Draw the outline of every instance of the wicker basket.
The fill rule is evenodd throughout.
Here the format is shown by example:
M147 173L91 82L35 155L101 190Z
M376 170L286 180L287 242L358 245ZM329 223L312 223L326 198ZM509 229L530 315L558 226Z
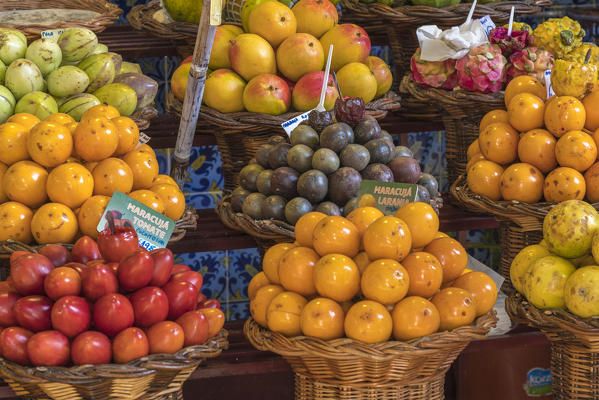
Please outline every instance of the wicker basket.
M264 351L270 351L282 355L294 371L299 385L296 390L299 399L442 399L442 383L446 372L457 356L471 340L484 338L497 321L494 310L478 318L473 325L461 327L449 332L442 332L406 342L392 341L373 344L369 344L345 338L326 341L310 337L300 336L289 338L261 327L252 319L247 320L243 331L255 348ZM386 397L412 389L425 393L436 392L438 397L421 397L415 396Z
M96 12L98 15L91 19L85 21L81 20L65 20L52 24L42 24L10 25L0 23L0 28L9 28L21 30L29 39L34 39L39 38L42 31L53 29L76 27L80 27L87 28L97 33L104 31L106 27L112 25L119 17L123 11L116 5L104 0L2 0L0 3L0 12L45 9L76 9Z
M597 399L599 391L599 374L596 369L599 364L599 317L584 319L577 317L565 310L540 310L530 304L519 293L515 293L506 298L506 310L511 319L518 323L525 324L540 329L551 342L551 372L553 380L553 399L558 400L586 400Z
M140 131L148 129L150 125L150 120L154 118L158 115L158 111L153 105L149 105L134 112L130 117L137 125Z
M84 365L71 367L25 367L0 358L0 376L18 396L36 399L71 400L96 399L137 399L150 400L183 399L182 386L185 381L204 359L218 356L222 350L228 348L228 332L223 329L218 335L202 345L187 347L174 354L158 354L145 357L123 364Z
M166 14L161 5L159 0L154 0L145 4L140 4L133 7L127 15L127 20L132 27L137 30L148 32L155 36L168 39L183 40L194 43L197 35L197 25L183 22L173 22L167 19Z

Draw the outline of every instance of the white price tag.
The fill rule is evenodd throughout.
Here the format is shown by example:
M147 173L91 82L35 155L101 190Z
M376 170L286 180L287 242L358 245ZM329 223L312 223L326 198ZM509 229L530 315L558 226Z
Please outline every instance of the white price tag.
M489 35L491 30L496 27L496 26L489 15L486 15L480 19L480 22L484 29L487 35Z
M546 70L544 73L545 80L545 84L547 91L547 99L555 95L555 94L552 88L551 81L551 70Z
M50 30L42 31L41 34L41 38L46 38L51 39L55 41L57 41L60 36L64 31L64 29L53 29L55 30Z
M144 144L148 143L151 138L149 136L142 132L140 132L139 137L139 142L140 144Z
M218 26L221 25L222 9L222 1L224 0L211 0L210 9L210 25L214 26Z
M311 111L308 111L287 121L282 124L281 125L288 135L289 137L291 133L299 124L300 124L304 121L308 120L309 115Z

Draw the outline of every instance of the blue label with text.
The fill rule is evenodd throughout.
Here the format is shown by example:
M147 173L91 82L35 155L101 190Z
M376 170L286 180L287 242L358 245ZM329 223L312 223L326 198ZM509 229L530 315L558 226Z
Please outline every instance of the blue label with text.
M523 385L524 389L528 396L533 397L543 396L551 394L552 388L552 378L551 374L550 369L534 368L529 370L526 376L526 383Z

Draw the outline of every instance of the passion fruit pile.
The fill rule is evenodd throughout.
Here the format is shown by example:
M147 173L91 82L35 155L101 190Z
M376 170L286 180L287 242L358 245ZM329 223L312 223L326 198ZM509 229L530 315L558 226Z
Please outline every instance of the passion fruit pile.
M364 106L361 99L338 100L334 113L312 111L307 122L300 125L291 132L289 142L280 136L274 136L257 150L254 160L241 170L239 177L240 185L232 192L232 206L234 211L243 213L254 219L273 219L295 224L300 217L311 211L318 211L331 216L347 215L358 206L359 200L357 196L362 179L379 181L418 184L416 201L426 202L438 207L438 182L432 175L422 172L419 164L407 147L394 145L391 135L380 127L375 118L364 115ZM352 105L351 101L357 101L359 106Z
M546 99L546 89L535 77L521 76L513 79L507 87L505 93L506 110L492 110L481 119L479 137L468 147L467 182L471 191L495 201L502 200L514 200L526 203L536 203L542 201L557 203L567 200L587 200L592 203L599 202L599 164L597 160L599 137L599 91L594 91L580 99L572 96L556 96Z

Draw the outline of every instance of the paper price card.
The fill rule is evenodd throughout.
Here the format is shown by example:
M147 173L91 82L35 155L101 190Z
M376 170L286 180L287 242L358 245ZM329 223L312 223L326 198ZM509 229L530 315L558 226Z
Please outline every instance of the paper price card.
M57 29L53 30L49 30L43 31L41 33L41 38L46 38L51 39L55 41L57 41L60 36L64 31L64 29Z
M362 180L358 193L360 200L363 196L370 197L374 204L374 206L386 215L393 215L401 206L415 201L417 189L417 185L413 184L397 183L382 182L371 180Z

